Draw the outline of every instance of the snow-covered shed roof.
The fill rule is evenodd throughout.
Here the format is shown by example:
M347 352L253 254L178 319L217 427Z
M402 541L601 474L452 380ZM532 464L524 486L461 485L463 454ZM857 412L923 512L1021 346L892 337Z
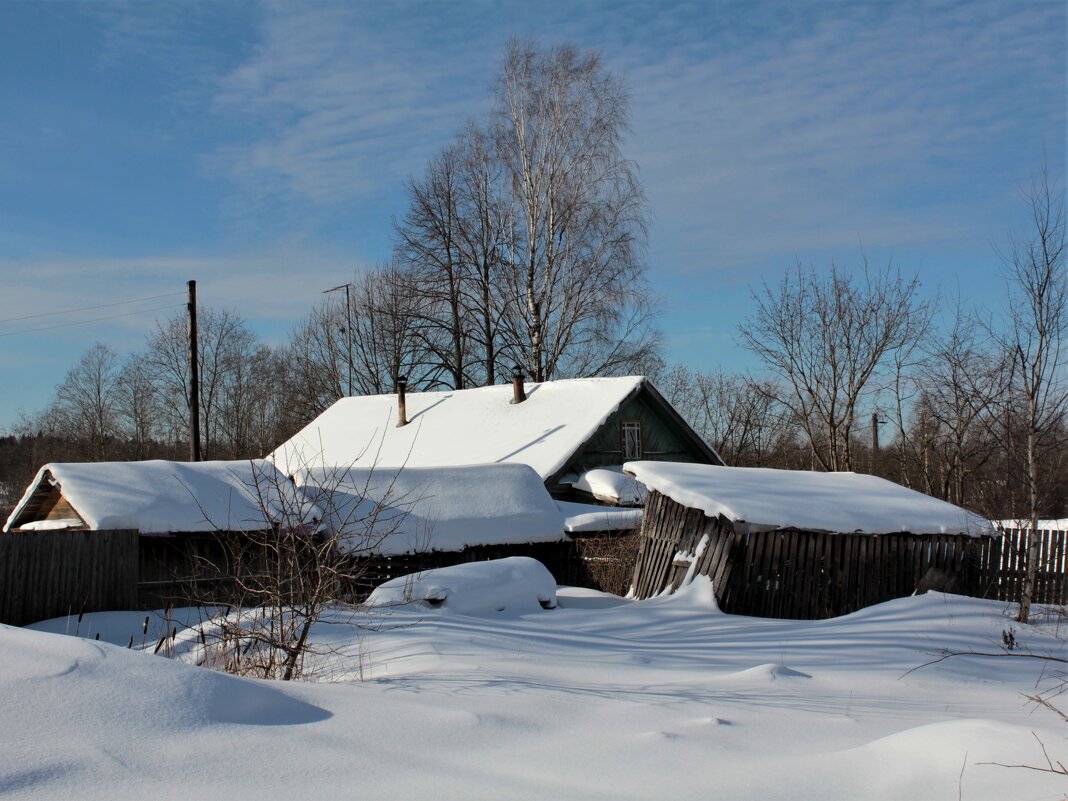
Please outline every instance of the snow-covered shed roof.
M989 535L994 532L989 521L964 509L874 476L845 472L828 473L757 468L728 467L664 462L640 461L627 463L624 469L648 487L686 507L699 509L711 517L722 515L734 522L744 522L752 529L794 528L809 531L880 534L892 533Z
M494 464L444 467L366 468L323 468L303 471L295 476L307 499L324 511L324 527L342 537L342 546L351 551L392 555L422 551L459 551L469 546L561 541L564 537L564 519L537 473L525 464Z
M646 488L632 476L624 472L622 465L588 469L576 474L569 474L561 479L561 483L568 484L577 490L584 492L601 501L623 506L643 506L646 498Z
M556 500L556 506L564 516L564 530L568 533L584 533L614 531L632 530L640 527L644 510L640 508L613 506L605 506Z
M570 379L526 384L527 400L514 405L511 384L438 392L414 392L406 394L407 426L397 427L397 398L395 394L342 398L269 456L286 473L321 465L370 467L376 465L420 467L506 463L527 463L545 480L556 474L615 411L645 383L644 377Z
M131 462L49 463L42 467L5 524L4 531L24 526L29 529L85 526L91 530L116 529L135 529L143 533L198 532L218 530L245 531L263 530L271 525L268 518L277 513L279 502L288 503L295 497L293 488L271 462L264 460L185 462L154 460ZM57 488L78 518L33 522L33 504L52 488Z

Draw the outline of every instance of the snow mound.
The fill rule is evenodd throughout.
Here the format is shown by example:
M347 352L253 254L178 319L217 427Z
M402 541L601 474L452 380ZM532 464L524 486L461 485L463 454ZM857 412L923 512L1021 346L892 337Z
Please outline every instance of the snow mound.
M732 678L763 681L774 681L778 679L810 679L811 675L791 668L783 664L765 663L733 674Z
M331 713L279 691L268 683L233 677L105 643L0 625L0 672L15 704L7 706L5 722L21 730L31 739L37 731L44 740L60 730L90 746L102 733L123 729L132 742L168 731L191 731L210 723L267 726L304 724L327 719ZM67 729L71 720L82 722L76 731Z
M716 598L711 578L703 575L695 575L688 583L676 590L673 597L678 604L694 609L718 612L719 608Z
M467 615L484 615L502 612L517 613L536 612L557 607L556 581L550 572L538 561L528 557L510 557L504 559L463 564L402 576L388 581L376 588L367 601L368 606L383 607L413 603Z

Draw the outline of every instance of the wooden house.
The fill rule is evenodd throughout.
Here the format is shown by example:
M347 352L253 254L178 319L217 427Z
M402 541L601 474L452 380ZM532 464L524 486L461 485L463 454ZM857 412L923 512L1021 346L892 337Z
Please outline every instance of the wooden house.
M719 607L728 613L806 619L833 617L914 592L924 579L935 588L976 595L985 545L995 534L990 522L968 511L870 475L726 467L642 461L624 467L649 489L632 587L634 597L647 598L675 590L698 575L710 577Z
M628 481L622 471L623 462L641 459L722 465L722 461L645 377L571 379L528 384L517 374L511 384L460 390L406 393L402 382L396 394L342 398L268 456L287 474L312 466L397 467L428 467L507 463L527 464L536 471L553 497L561 500L624 505L640 503L630 492L619 493Z

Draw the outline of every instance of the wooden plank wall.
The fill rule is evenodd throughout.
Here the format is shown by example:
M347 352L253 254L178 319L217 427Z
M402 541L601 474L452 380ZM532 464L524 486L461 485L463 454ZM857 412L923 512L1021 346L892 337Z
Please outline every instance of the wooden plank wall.
M836 535L790 530L737 534L727 522L706 517L697 510L688 510L656 492L649 493L633 582L633 596L644 599L679 587L704 535L709 537L694 572L712 577L720 608L730 613L779 618L814 619L836 616L891 599L912 594L931 568L940 570L950 592L1008 601L1018 601L1026 566L1028 531L1010 530L999 538L970 538L962 536L866 535ZM1041 531L1039 568L1034 604L1063 604L1068 602L1068 556L1064 531Z
M88 611L98 611L135 608L137 599L138 535L136 531L115 530L111 531L66 531L0 534L0 624L22 625L54 617Z
M207 535L167 538L139 537L136 531L63 531L0 535L0 624L21 625L84 611L161 608L168 605L184 605L216 594L221 603L227 596L231 580L228 552L217 536ZM629 556L596 547L596 543L568 539L561 542L471 547L459 552L433 552L360 560L358 585L347 589L356 601L365 597L377 584L394 577L435 567L521 555L533 557L544 563L559 583L601 589L598 577L605 575L604 561L620 558L629 570ZM620 592L619 586L603 589ZM597 561L596 569L591 569L590 561Z

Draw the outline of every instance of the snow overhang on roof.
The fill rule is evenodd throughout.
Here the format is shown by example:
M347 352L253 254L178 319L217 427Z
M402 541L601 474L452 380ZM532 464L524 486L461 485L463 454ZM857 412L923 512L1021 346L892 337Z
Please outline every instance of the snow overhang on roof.
M564 516L564 530L569 533L582 533L632 530L640 527L644 511L640 508L609 506L562 501L556 500L556 506Z
M828 473L643 461L626 463L625 470L648 487L686 507L699 509L712 518L721 515L733 522L747 524L750 529L771 530L783 528L840 533L886 534L890 533L991 535L995 532L989 521L964 509L874 476L852 473Z
M615 411L644 385L644 376L616 378L586 378L526 384L527 399L519 404L512 403L513 391L511 384L440 392L413 392L406 395L408 424L398 427L395 394L342 398L269 456L286 474L326 466L366 467L381 466L433 467L498 463L520 463L530 465L544 481L556 474Z

